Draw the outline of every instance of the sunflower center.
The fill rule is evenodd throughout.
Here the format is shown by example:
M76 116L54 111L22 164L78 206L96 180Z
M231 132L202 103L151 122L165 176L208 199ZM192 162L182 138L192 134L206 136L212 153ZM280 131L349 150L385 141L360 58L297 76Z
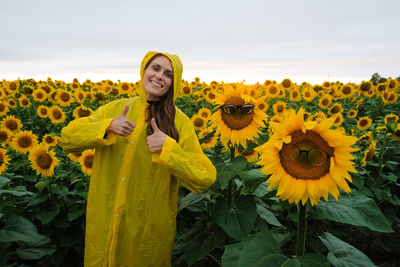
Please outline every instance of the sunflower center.
M200 118L196 118L194 121L194 125L197 127L202 127L204 124L204 120Z
M47 109L46 108L42 108L40 111L41 114L43 115L47 115Z
M61 119L62 117L62 115L60 111L56 110L54 110L53 113L53 117L56 119Z
M296 131L291 134L292 141L288 144L284 144L279 154L281 163L286 172L297 179L308 180L318 180L326 174L329 173L330 165L329 155L333 155L333 150L323 138L315 132L309 130L304 133L301 131Z
M326 99L323 99L321 103L322 103L323 106L328 106L329 104L329 100L325 98Z
M258 109L263 110L265 108L265 104L264 103L260 103L258 106Z
M38 166L42 169L49 169L51 166L53 160L52 159L52 158L47 152L43 151L37 156L36 162Z
M0 141L4 141L7 140L8 136L6 132L4 131L0 131Z
M284 110L284 106L282 105L277 105L277 111L278 113L282 113Z
M305 97L310 97L311 96L310 92L307 91L304 93Z
M14 91L18 88L17 87L16 83L12 82L10 84L10 88L13 92Z
M368 92L370 89L371 85L368 83L363 83L360 87L361 91L366 92Z
M51 136L47 136L45 140L45 142L49 144L53 143L53 139L54 140Z
M60 95L60 99L64 102L68 102L70 99L70 95L68 93L64 92Z
M221 117L225 124L230 128L235 130L239 130L244 128L251 124L253 120L254 112L252 112L249 114L243 114L239 111L234 114L228 114L224 112L221 112ZM245 104L245 102L242 98L235 96L233 97L224 103L227 104L231 104L240 106Z
M43 86L42 88L46 93L50 93L51 89L49 86Z
M129 84L125 83L123 83L121 87L122 90L124 91L128 91L129 89Z
M25 87L24 90L25 93L30 95L31 93L32 95L33 91L30 87Z
M28 100L27 99L23 99L22 102L23 105L25 106L29 104Z
M335 105L335 106L332 107L331 112L333 114L335 114L339 112L340 111L340 107Z
M6 109L5 105L1 103L0 106L0 112L2 112Z
M90 115L90 111L89 110L79 109L78 112L79 117L86 117Z
M273 86L271 86L269 90L270 93L272 94L276 94L277 92L277 88Z
M27 136L24 136L18 139L18 143L19 147L26 148L31 146L32 145L32 141L31 137Z
M93 164L93 160L94 156L92 155L88 155L90 156L85 157L84 161L84 165L86 168L90 168L91 169Z
M366 122L368 121L364 119L360 121L360 126L366 126L368 122Z
M342 90L342 92L346 95L350 94L351 90L349 86L345 86Z
M183 92L186 94L189 94L191 90L190 91L190 87L186 86L183 88Z
M288 79L284 79L282 82L282 86L286 88L289 88L291 85L291 81Z
M6 121L5 126L6 124L6 127L12 131L13 131L17 130L18 126L18 123L16 121L10 120L11 121Z

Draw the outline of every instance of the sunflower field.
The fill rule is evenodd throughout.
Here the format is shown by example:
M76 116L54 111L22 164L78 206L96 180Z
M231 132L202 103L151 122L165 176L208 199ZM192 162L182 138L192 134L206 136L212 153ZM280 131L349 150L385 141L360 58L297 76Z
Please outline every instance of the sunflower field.
M313 266L400 266L400 111L400 82L394 78L380 82L364 81L359 84L334 82L312 85L306 82L297 84L288 79L278 82L269 80L255 84L212 82L208 84L197 78L190 82L183 80L176 104L192 121L202 147L217 169L217 182L203 194L194 194L182 186L179 195L176 238L173 251L173 266ZM86 199L95 150L66 154L59 145L61 130L72 120L91 115L99 106L117 99L136 96L139 83L105 81L95 82L87 80L82 83L75 79L70 83L49 78L45 81L26 80L0 81L0 266L83 266Z

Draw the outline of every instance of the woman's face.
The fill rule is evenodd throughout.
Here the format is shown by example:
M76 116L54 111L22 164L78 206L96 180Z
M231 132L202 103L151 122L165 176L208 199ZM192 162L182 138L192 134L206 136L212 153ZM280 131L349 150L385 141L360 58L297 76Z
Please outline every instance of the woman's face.
M145 70L143 78L143 87L146 93L147 99L153 101L160 100L162 96L166 94L170 88L173 81L173 70L172 65L169 59L165 56L158 56L151 62Z

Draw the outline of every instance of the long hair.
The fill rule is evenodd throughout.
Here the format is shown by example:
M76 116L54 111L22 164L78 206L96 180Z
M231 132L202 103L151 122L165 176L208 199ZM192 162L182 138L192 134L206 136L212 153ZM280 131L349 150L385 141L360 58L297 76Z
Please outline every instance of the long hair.
M153 129L151 125L151 119L155 118L158 128L167 135L179 142L179 134L177 129L175 125L175 117L176 111L174 101L174 83L172 78L172 83L169 89L166 94L161 97L160 101L151 104L147 107L146 114L146 121L148 124L146 130L146 135L148 136L154 133ZM160 56L164 56L161 54L156 54L146 63L145 70L146 70L153 60Z

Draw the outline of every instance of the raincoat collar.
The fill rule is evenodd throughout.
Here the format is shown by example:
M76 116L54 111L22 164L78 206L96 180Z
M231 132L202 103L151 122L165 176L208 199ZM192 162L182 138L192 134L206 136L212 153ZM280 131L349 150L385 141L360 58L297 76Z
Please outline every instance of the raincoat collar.
M147 99L145 91L142 84L144 74L144 70L146 65L153 56L157 54L161 54L169 58L171 62L173 68L174 76L173 87L174 85L174 101L179 93L181 81L182 76L183 68L182 64L178 56L174 54L169 54L167 53L151 51L147 53L142 61L141 66L140 73L141 81L140 79L139 94L141 99L145 102L147 102Z

